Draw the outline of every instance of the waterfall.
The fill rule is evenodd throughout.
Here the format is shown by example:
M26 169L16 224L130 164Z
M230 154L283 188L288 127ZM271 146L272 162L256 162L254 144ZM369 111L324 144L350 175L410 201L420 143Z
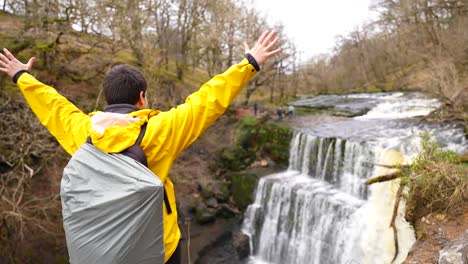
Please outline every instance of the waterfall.
M363 181L374 171L373 148L367 144L334 138L323 138L302 133L297 131L291 140L289 169L285 172L264 177L258 183L254 204L249 206L245 214L244 232L250 235L254 254L258 256L264 261L275 263L343 263L363 259L363 251L358 248L361 228L355 213L364 203L367 196L367 188Z
M370 177L387 174L393 170L376 164L396 165L410 162L411 158L417 153L420 140L420 134L425 131L434 131L436 139L446 147L458 152L466 151L468 145L463 132L463 124L422 124L415 122L414 117L428 114L439 106L439 102L417 93L408 94L400 93L382 94L360 94L345 96L320 96L315 99L298 100L297 106L315 105L322 107L328 104L339 110L348 110L356 114L368 109L361 117L341 119L331 123L309 125L305 122L302 127L297 127L290 143L289 166L287 171L260 178L256 191L254 202L248 207L244 215L243 230L250 238L251 252L249 263L300 264L327 264L402 263L415 240L414 231L404 218L405 202L401 201L395 222L397 229L399 251L394 263L395 248L393 230L389 227L393 211L395 195L399 185L399 180L373 184L369 187L365 183Z
M371 176L374 169L374 157L373 148L367 144L360 142L355 142L344 140L337 138L325 138L309 135L304 133L296 132L292 140L290 151L289 170L299 171L302 175L309 175L314 178L327 182L342 191L360 198L365 199L367 195L367 188L364 181Z
M257 255L262 256L264 260L276 263L342 263L345 258L350 258L362 259L362 253L355 249L356 242L350 242L358 239L357 234L353 234L352 229L354 224L351 216L362 204L361 200L341 192L334 190L333 186L324 182L290 171L285 173L270 176L260 179L254 205L249 207L246 213L246 218L255 221L246 232L251 234L253 244ZM352 256L346 256L342 254L343 251L352 252Z
M291 141L289 167L287 171L261 178L258 184L254 203L247 208L242 230L251 237L252 252L255 257L252 263L296 263L300 264L339 263L389 263L393 258L393 236L389 227L393 198L397 185L387 183L379 185L373 196L369 197L369 189L365 183L366 179L377 173L376 164L383 160L387 161L396 159L385 156L385 151L379 146L372 143L358 142L337 138L316 136L296 131ZM407 241L414 241L409 225L404 221L400 221L399 227L408 231L405 236Z

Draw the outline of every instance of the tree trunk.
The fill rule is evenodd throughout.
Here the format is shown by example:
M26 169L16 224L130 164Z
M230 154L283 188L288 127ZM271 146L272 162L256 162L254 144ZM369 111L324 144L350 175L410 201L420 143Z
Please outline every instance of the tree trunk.
M252 95L256 88L252 89L249 89L249 87L247 87L246 92L245 101L244 99L243 105L247 106L250 100L251 95Z

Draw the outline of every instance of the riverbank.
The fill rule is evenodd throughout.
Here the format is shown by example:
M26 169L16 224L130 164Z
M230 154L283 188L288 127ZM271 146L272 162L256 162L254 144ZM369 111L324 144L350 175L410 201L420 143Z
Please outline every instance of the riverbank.
M464 232L467 232L468 228L468 210L464 210L466 211L460 215L455 216L451 216L444 214L430 214L419 219L415 224L418 235L418 239L409 252L408 257L403 264L418 264L439 263L439 252L453 241L463 236Z

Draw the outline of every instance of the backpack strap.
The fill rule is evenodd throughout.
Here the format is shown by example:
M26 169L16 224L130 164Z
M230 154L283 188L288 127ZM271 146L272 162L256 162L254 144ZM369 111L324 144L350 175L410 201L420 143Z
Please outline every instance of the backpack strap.
M141 146L140 145L146 131L147 123L144 123L141 127L141 129L137 139L134 145L131 146L125 150L119 153L132 158L139 162L145 166L148 167L147 157L146 156Z

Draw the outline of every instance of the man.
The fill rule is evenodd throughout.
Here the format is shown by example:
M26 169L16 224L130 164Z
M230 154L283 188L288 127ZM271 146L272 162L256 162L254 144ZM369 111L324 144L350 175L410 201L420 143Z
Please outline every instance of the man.
M287 114L289 118L293 118L295 115L295 109L293 105L289 105L288 107L288 111Z
M278 120L281 121L283 117L283 110L281 106L278 106L277 110Z
M71 155L90 137L94 146L107 153L119 153L136 143L142 124L147 123L145 134L140 144L148 161L148 168L158 176L164 185L167 199L163 206L165 259L165 263L180 263L180 232L177 222L177 215L174 186L168 176L171 165L177 156L197 139L217 118L221 116L235 97L255 74L260 70L259 65L282 50L275 48L279 40L274 32L265 31L251 50L244 42L246 57L240 63L232 66L225 72L212 78L197 91L189 96L184 103L166 112L147 109L146 81L140 70L128 65L119 65L111 69L106 75L103 82L104 93L108 105L104 112L84 113L54 89L38 81L29 73L36 59L32 57L25 65L17 60L8 50L4 49L4 54L0 54L0 70L10 76L20 89L31 108L40 121L58 141L63 148Z
M255 101L253 105L254 111L254 116L256 117L257 116L258 108L258 103Z

